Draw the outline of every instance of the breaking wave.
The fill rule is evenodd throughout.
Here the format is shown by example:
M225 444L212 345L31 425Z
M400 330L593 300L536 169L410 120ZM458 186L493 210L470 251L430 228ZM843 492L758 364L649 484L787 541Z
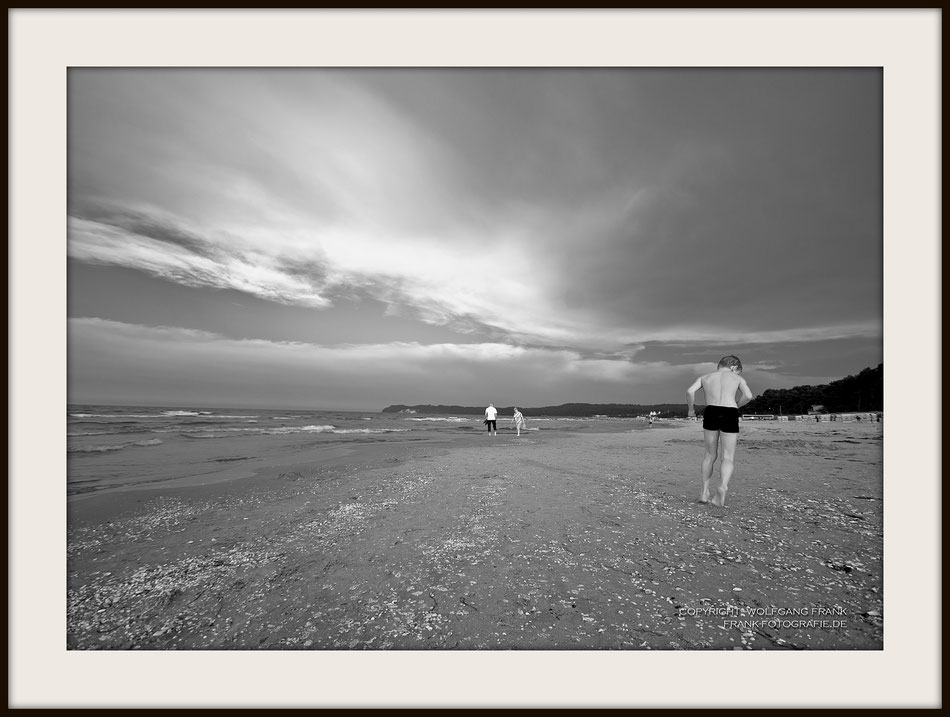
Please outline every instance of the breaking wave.
M126 443L118 445L73 447L68 448L66 452L87 453L101 453L121 450L130 447L145 447L159 445L164 442L158 438L154 439Z

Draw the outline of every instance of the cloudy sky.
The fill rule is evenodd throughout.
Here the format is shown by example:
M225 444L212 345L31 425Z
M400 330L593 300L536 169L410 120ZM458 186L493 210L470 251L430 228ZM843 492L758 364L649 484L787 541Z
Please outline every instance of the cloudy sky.
M73 403L272 407L378 410L390 404L553 405L567 402L684 403L685 387L726 353L739 354L753 392L833 380L882 362L882 74L875 69L617 69L342 69L322 70L70 69L68 76L68 398Z

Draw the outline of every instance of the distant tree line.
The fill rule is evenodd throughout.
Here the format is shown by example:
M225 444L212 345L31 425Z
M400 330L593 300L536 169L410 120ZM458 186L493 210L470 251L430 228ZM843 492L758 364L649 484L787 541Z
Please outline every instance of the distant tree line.
M866 368L859 373L824 385L802 385L787 389L768 389L741 409L744 414L804 414L809 412L813 406L822 406L821 412L833 413L869 411L883 411L883 364L879 364L876 368Z
M818 386L804 385L786 389L768 389L741 409L743 414L807 414L815 404L823 407L823 412L834 413L883 410L883 363L874 368L865 368L859 374ZM685 400L680 404L603 404L573 403L541 407L520 407L525 416L539 416L590 417L599 415L611 417L634 417L656 412L663 418L685 417L687 412ZM407 411L438 415L483 415L485 407L476 407L452 405L392 405L383 409L382 413L397 413ZM496 407L502 416L513 414L513 407ZM697 406L697 413L701 415L704 406Z

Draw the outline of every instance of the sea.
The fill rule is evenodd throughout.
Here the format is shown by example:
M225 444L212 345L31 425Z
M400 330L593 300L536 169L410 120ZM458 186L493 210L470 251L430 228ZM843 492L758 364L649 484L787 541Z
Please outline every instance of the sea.
M367 443L425 441L450 442L485 433L482 416L309 410L87 405L67 405L67 495L74 496L118 489L158 487L169 482L215 480L253 473L254 467L282 462L292 464L308 458L347 454ZM646 421L634 418L583 417L527 417L529 437L548 439L570 432L618 432L647 428ZM499 414L498 435L516 434L507 417Z

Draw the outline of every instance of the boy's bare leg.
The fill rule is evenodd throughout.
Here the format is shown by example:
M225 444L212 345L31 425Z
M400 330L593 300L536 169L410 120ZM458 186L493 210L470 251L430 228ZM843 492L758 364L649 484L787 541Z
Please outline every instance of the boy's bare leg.
M718 447L720 435L719 431L704 430L704 442L705 452L701 468L702 486L702 490L699 502L706 503L710 501L709 485L712 475L715 462L718 456Z
M735 451L738 435L738 433L721 433L721 444L723 454L721 464L721 484L711 502L715 505L720 507L724 506L729 481L733 472Z

